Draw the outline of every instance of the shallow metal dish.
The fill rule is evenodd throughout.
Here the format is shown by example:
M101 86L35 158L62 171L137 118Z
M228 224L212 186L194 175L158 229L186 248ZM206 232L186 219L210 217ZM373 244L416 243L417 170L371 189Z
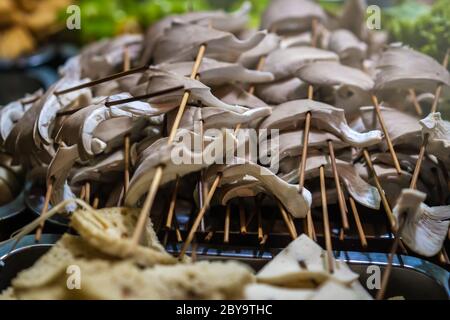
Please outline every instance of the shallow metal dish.
M14 200L9 203L5 205L0 207L0 241L7 239L11 234L13 232L22 227L28 223L32 220L32 216L26 211L25 198L25 191L26 187L23 186L22 190L18 196Z
M402 296L409 300L419 299L440 300L448 300L450 292L449 287L450 276L447 271L427 261L413 257L403 256L397 256L394 260L390 283L387 289L386 297ZM54 243L59 239L60 235L52 235L44 234L39 243L35 243L34 235L24 237L10 254L5 258L14 243L10 242L0 247L0 261L4 261L4 265L0 267L0 292L8 287L17 273L33 265L36 260L51 248ZM222 260L233 259L246 263L256 270L261 269L277 252L262 251L251 249L243 249L231 251L202 247L196 249L198 259ZM364 287L368 277L367 266L372 265L379 266L382 272L387 262L387 254L371 253L347 252L335 252L336 257L347 262L352 269L360 275L360 280ZM177 253L180 245L172 244L167 247L169 252Z

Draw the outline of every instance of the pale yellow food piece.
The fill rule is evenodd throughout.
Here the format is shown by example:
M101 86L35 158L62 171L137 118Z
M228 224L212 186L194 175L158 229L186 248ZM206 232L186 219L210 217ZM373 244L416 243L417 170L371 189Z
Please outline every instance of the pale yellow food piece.
M178 261L166 252L159 242L155 233L150 218L146 228L141 243L135 250L131 250L132 246L132 242L131 237L135 228L140 209L120 208L106 208L99 210L78 210L73 213L71 220L71 225L91 246L109 255L120 258L128 258L143 266L152 266L156 264L173 264Z
M73 264L76 259L82 258L87 260L100 259L108 259L108 256L91 247L81 238L66 234L45 254L30 268L20 272L12 282L12 285L15 290L37 288L45 286L50 284L64 273L69 265Z
M16 300L17 298L17 296L16 296L13 288L11 286L0 293L0 300Z
M251 270L245 265L235 262L200 262L193 264L181 264L170 266L159 265L152 268L142 270L127 262L109 264L106 263L102 266L96 265L86 265L80 264L83 276L80 290L73 291L74 294L79 294L78 298L89 299L110 299L114 300L127 299L239 299L244 297L243 293L246 285L255 281Z

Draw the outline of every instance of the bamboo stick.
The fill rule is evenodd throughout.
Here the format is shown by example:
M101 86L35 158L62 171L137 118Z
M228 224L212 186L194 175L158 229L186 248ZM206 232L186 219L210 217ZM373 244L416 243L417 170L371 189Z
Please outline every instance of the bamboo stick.
M320 168L320 177L321 199L322 203L323 221L324 226L325 244L327 255L326 254L327 260L327 266L329 273L334 273L334 258L332 250L331 234L329 220L327 204L326 188L325 181L325 177L324 168L322 165Z

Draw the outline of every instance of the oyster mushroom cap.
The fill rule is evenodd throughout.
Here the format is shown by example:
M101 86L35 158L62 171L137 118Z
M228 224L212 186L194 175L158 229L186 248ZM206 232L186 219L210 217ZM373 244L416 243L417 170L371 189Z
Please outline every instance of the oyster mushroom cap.
M208 49L205 56L227 62L236 62L241 54L257 46L266 36L266 32L261 31L254 34L249 38L244 40L240 40L230 33L209 28L206 26L173 22L171 29L166 29L163 36L159 38L156 44L153 56L155 65L164 62L190 61L195 59L201 45L206 45Z
M421 136L419 120L416 116L391 108L380 106L381 113L385 122L388 132L394 146L405 146L414 149L419 149L421 142ZM374 117L375 111L373 106L360 107L361 118L366 129L366 130L381 129L378 121ZM387 144L383 142L382 147L383 151L387 150Z
M198 73L202 83L207 86L218 86L235 82L244 83L263 83L272 81L274 78L271 73L248 69L241 65L236 63L231 63L223 62L208 58L204 58L200 66ZM181 76L189 76L192 70L194 63L193 61L186 62L164 63L157 66L159 69L175 73Z
M264 38L258 45L251 49L241 54L237 62L248 68L256 68L259 61L261 57L266 56L275 50L279 48L281 39L280 37L273 33L268 33Z
M172 27L173 22L187 23L194 24L206 25L218 30L234 33L244 29L247 24L249 11L252 5L245 1L244 4L235 12L231 13L227 13L223 11L188 12L181 15L176 15L168 16L160 20L149 27L146 32L144 42L145 44L140 61L142 65L148 64L152 59L158 40L165 34L166 30Z
M211 165L210 161L213 163L223 163L223 157L231 152L234 148L234 144L225 141L235 141L234 136L227 131L214 138L206 137L205 147L203 151L195 150L195 139L201 139L198 135L182 128L178 133L174 143L167 145L167 138L159 139L144 151L139 164L130 182L129 191L125 199L126 206L135 206L143 195L148 192L148 188L155 174L157 167L161 165L164 167L163 173L160 184L161 185L193 172L195 172Z
M363 133L355 131L349 127L345 118L344 110L336 108L327 104L312 100L305 99L303 100L297 100L284 103L273 108L272 114L262 122L259 129L279 129L280 131L294 129L305 119L307 113L311 111L311 123L312 127L329 132L341 138L342 140L355 147L365 147L377 144L382 141L382 134L380 130L375 130Z
M262 28L269 30L274 29L279 33L283 33L293 31L297 32L309 29L314 18L321 22L325 22L327 19L326 14L323 10L322 7L313 1L305 0L272 0L269 4L262 16Z
M358 88L365 91L371 91L374 86L374 82L369 75L358 69L346 66L334 61L318 61L306 65L300 68L297 73L300 79L315 86L340 86L344 85Z
M437 254L442 247L447 235L450 224L450 206L446 206L430 207L423 203L426 197L426 194L416 190L410 189L403 189L401 194L393 211L395 218L404 222L399 222L399 225L404 224L403 230L401 236L405 244L410 248L417 253L427 257L431 257Z
M256 95L260 98L267 103L276 105L284 103L289 101L306 98L307 96L308 84L304 82L300 79L295 77L280 80L267 84L261 84L256 86Z
M89 88L73 91L68 93L56 96L53 91L61 90L89 82L91 79L75 80L62 78L45 97L45 100L37 118L35 126L39 135L40 139L43 143L48 145L52 143L52 139L50 137L50 133L51 127L57 115L57 112L64 108L70 107L74 104L79 104L79 107L88 106L92 100L92 93Z
M316 48L306 46L304 47L294 47L282 49L278 49L270 53L267 57L262 71L270 72L275 76L275 80L279 80L289 78L295 76L298 69L307 64L316 61L338 61L339 59L338 55L334 52Z
M300 194L298 185L290 184L281 179L266 168L246 160L236 158L234 164L220 165L214 165L209 168L206 173L207 180L211 181L220 173L222 176L221 185L226 185L241 180L252 181L256 180L261 183L265 190L276 197L283 204L287 211L295 217L300 218L305 217L311 205L311 194L305 187Z
M53 205L55 205L65 200L76 198L75 194L71 190L67 182L67 180L74 165L79 158L78 147L76 144L71 146L60 146L54 156L48 167L46 181L47 179L47 184L52 180L53 191L50 200ZM72 211L76 208L72 205L66 208L68 211Z
M155 68L150 68L141 78L136 85L126 89L130 92L132 96L138 96L160 91L170 88L174 88L180 86L184 88L173 92L148 99L147 102L153 106L160 109L162 114L178 107L181 99L185 91L189 91L190 95L189 104L196 104L201 102L203 106L217 107L219 108L237 112L243 112L248 109L239 106L227 104L220 100L211 93L211 89L199 81L168 72Z
M395 88L400 89L408 89L413 88L417 90L432 91L437 85L441 84L446 86L450 86L450 75L447 69L430 57L407 47L397 46L390 46L387 50L383 52L377 64L377 73L375 81L375 90L391 89Z
M363 61L366 56L367 50L367 45L363 42L358 39L351 31L343 29L339 29L332 32L330 36L329 41L328 49L337 53L339 57L341 62L345 65L357 67L361 67Z
M431 113L425 118L420 121L420 125L422 128L422 133L424 136L428 135L428 143L426 148L428 153L434 155L445 164L447 168L450 168L450 122L443 120L440 113Z

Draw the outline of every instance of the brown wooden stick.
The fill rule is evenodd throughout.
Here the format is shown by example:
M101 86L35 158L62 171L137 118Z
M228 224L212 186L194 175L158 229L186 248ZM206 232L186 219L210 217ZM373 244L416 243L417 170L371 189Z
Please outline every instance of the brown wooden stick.
M41 98L42 95L38 95L38 96L31 98L27 100L24 99L19 102L23 105L21 106L27 106L25 105L31 104L37 101Z
M96 196L95 195L92 207L95 209L97 209L99 205L99 198L100 197Z
M308 152L309 134L311 123L311 114L309 111L306 115L305 122L303 137L303 142L301 159L299 171L299 192L301 193L303 190L305 178L305 173L307 157Z
M406 223L405 224L406 218L400 225L397 232L396 231L395 239L391 248L391 250L389 254L388 261L387 265L382 277L381 285L380 289L377 293L376 298L377 300L381 300L384 299L385 292L388 284L392 268L393 260L394 256L396 253L400 242L400 238L403 230Z
M260 242L263 240L264 236L263 228L262 223L262 218L261 209L258 202L256 198L255 199L255 207L257 218L257 225L258 237L258 241Z
M69 88L63 90L57 91L54 92L55 95L60 95L75 91L86 88L92 87L96 85L117 79L123 77L133 74L143 72L147 70L148 66L146 65L144 66L138 67L130 70L117 73L109 76L79 85Z
M298 236L298 235L294 219L292 215L291 214L287 214L288 218L290 224L292 228L293 233L296 239Z
M256 69L257 71L261 71L264 67L266 59L266 57L265 56L261 56L259 60ZM248 90L248 93L252 95L254 95L255 90L255 86L253 83Z
M85 196L85 190L86 192L85 187L85 186L84 184L81 188L81 189L79 197L81 200L84 200Z
M185 87L182 85L174 87L173 87L161 90L146 94L129 98L105 102L105 106L107 107L111 107L116 105L120 105L126 103L147 99L170 93L176 91L183 89ZM70 110L69 109L68 113L72 111ZM60 113L64 115L66 114Z
M133 234L132 241L132 250L136 247L140 239L146 223L149 214L153 205L153 202L160 184L162 178L163 172L163 166L158 166L156 170L155 175L151 184L137 223L136 227ZM190 92L186 91L183 95L177 114L168 139L168 145L171 145L173 142L182 117L188 101L190 96ZM191 79L195 79L199 69L200 65L205 53L206 47L205 45L201 45L198 52L192 71L191 75ZM189 242L193 240L190 238Z
M317 240L314 225L312 217L311 209L309 209L307 213L306 221L307 225L307 231L308 237L317 242Z
M40 214L41 216L45 214L48 210L49 204L53 189L53 179L50 179L49 183L48 184L44 201L43 207ZM39 242L41 238L45 222L46 221L42 221L42 222L37 229L35 234L35 238L36 242Z
M363 154L366 162L374 180L375 184L376 187L379 193L390 224L391 226L392 231L396 231L397 225L396 220L393 214L390 206L386 197L386 195L382 187L375 170L368 151L366 150L368 149L363 149Z
M423 111L420 104L419 103L417 99L416 93L414 89L410 89L408 90L412 100L414 106L417 114L418 116L422 116L423 115Z
M372 95L372 102L378 119L382 130L385 136L386 141L392 158L394 163L394 166L396 170L399 175L401 174L401 168L393 145L388 131L382 115L381 109L379 105L377 97L374 95Z
M218 174L215 179L211 187L205 200L204 206L200 209L196 218L182 247L180 253L179 258L181 259L183 258L185 254L187 249L192 241L201 221L201 220L209 207L210 202L215 192L215 191L219 185L222 177L222 174Z
M359 236L361 242L361 246L364 248L366 248L368 244L367 243L366 234L365 236L364 230L362 226L357 208L354 200L353 197L349 197L349 200L350 204L353 214L356 224Z
M443 247L440 252L439 255L439 259L442 264L450 264L450 260L444 247Z
M327 200L325 180L325 175L324 166L320 166L320 177L321 199L322 203L323 221L324 227L325 243L327 254L327 266L329 273L334 273L334 258L332 250L331 234L329 220L327 204Z
M278 207L284 221L287 227L289 233L292 239L294 240L297 238L295 229L294 231L292 226L288 217L288 214L281 203L278 201L277 200Z
M130 170L129 172L130 164L130 136L128 133L124 138L124 193L123 197L125 198L126 195L128 191L130 178Z
M238 206L239 210L240 226L240 231L243 235L247 234L246 221L246 215L245 208L241 200L240 198Z
M85 199L86 203L90 204L90 200L91 186L90 182L86 182L85 185Z
M225 218L224 229L224 243L229 243L229 236L230 224L231 206L229 201L226 206Z
M336 161L333 144L331 140L328 140L328 147L330 155L332 169L336 187L336 189L338 197L338 202L341 215L343 229L348 231L349 227L349 224L345 206L345 199L343 192L341 188L340 178L337 169Z
M169 209L167 214L166 225L165 224L166 229L171 229L173 221L174 214L176 205L176 201L179 187L180 182L180 178L181 177L177 176L175 184L174 189L172 192L171 198L169 206Z
M126 46L124 47L123 56L123 71L129 71L130 69L130 64L131 66L130 59L129 50L128 46Z
M266 241L267 243L268 237L268 233L267 233L265 234L264 235L262 241L261 240L259 244L262 245L260 246L265 245Z

